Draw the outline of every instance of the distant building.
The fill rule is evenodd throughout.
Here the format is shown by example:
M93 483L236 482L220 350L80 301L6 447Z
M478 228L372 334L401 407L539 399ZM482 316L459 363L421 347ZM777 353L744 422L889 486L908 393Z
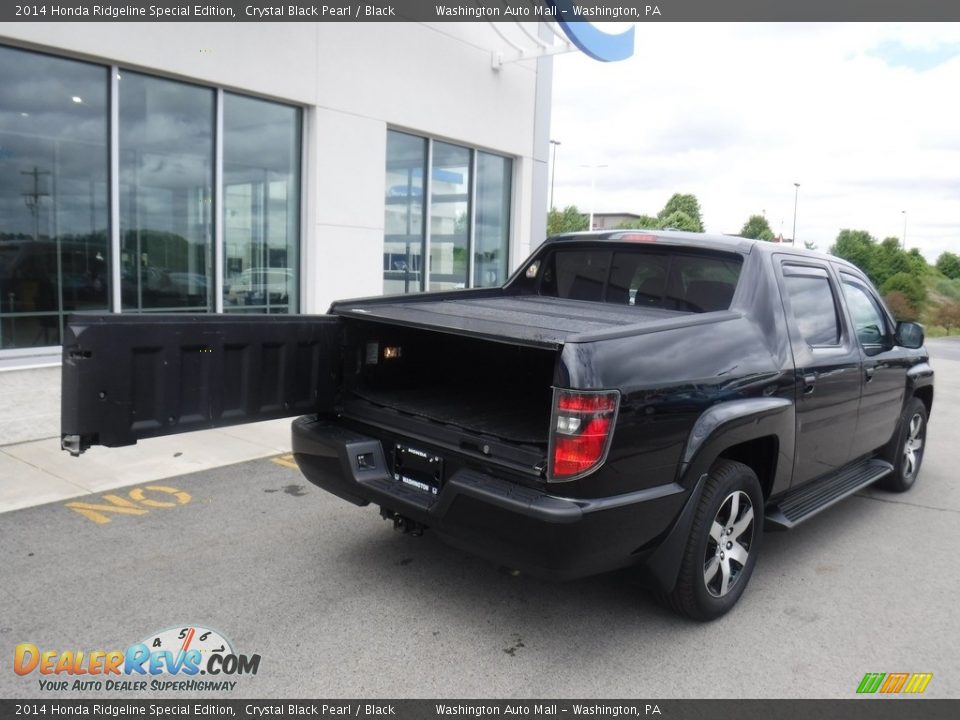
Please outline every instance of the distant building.
M600 230L615 229L624 223L639 220L643 215L632 213L622 212L620 213L594 213L593 230Z

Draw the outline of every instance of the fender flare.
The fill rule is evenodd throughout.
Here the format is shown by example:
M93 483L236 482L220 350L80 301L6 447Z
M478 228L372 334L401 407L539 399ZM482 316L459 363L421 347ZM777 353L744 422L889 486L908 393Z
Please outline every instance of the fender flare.
M906 387L907 391L904 398L904 408L911 396L915 394L918 389L929 387L932 389L934 385L934 370L928 362L921 362L910 367L906 373ZM931 400L931 410L932 408L932 398Z
M727 447L770 435L778 437L778 469L792 470L796 428L795 405L791 399L779 397L765 397L735 400L713 405L703 412L696 422L688 437L678 470L677 482L688 487L710 468L717 456Z
M711 466L720 453L729 446L774 434L779 438L777 475L792 473L795 430L794 403L791 399L769 397L735 400L714 405L701 414L690 433L678 471L678 482L690 490L687 500L673 527L645 563L648 572L662 592L671 592L675 586L695 515Z

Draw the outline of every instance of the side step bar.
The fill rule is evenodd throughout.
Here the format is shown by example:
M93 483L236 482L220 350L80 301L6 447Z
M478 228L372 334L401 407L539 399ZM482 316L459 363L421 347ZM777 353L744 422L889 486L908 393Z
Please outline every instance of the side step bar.
M795 489L790 490L775 503L767 508L765 527L769 530L788 530L848 496L880 479L893 471L892 464L878 459L868 459Z

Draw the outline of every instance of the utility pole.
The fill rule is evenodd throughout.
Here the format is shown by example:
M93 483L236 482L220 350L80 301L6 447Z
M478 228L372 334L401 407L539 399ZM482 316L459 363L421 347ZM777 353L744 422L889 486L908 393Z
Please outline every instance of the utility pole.
M795 191L795 201L793 221L793 229L791 242L794 247L796 244L796 224L797 212L798 192L800 184L794 181Z
M902 250L906 252L906 245L907 223L907 211L902 209L904 224L902 240Z
M51 175L50 171L40 171L35 165L32 171L21 171L22 175L32 176L33 182L33 187L32 192L28 192L22 193L25 203L33 218L34 230L33 237L34 241L38 241L39 237L39 216L40 202L43 197L49 197L49 193L40 191L40 177L44 175Z
M549 209L554 209L554 189L556 165L557 149L561 142L554 140L549 141L553 148L553 154L551 166L551 173L550 196Z
M581 167L591 169L591 207L589 217L588 231L592 231L593 229L596 199L596 170L608 167L606 164L597 164L595 165L581 165Z

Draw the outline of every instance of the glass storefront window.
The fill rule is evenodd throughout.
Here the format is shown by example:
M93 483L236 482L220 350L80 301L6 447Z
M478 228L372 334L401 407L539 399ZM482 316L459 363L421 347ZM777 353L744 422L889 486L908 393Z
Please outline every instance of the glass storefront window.
M385 185L384 292L389 294L496 286L505 282L508 265L513 164L512 159L389 129L387 136L387 153ZM429 223L425 226L423 219L427 213L427 197L429 201ZM429 249L429 262L423 263L427 245ZM472 252L473 272L469 271Z
M223 308L229 312L296 312L298 307L298 270L300 211L300 114L297 108L232 94L224 94L224 205L223 216L224 262Z
M429 290L446 290L467 287L467 260L470 214L470 201L471 153L469 149L440 142L434 142L430 178L430 247Z
M423 291L424 277L422 263L424 239L424 180L427 157L427 139L388 130L385 184L384 292L388 294Z
M476 215L473 274L475 287L492 287L502 285L507 276L511 201L512 159L481 152L477 152L476 193Z
M222 115L218 118L217 90L121 69L116 73L117 96L110 95L113 68L0 45L0 247L0 349L59 345L66 314L82 311L213 312L222 298L226 311L297 313L299 306L301 111L297 107L223 92ZM111 226L110 127L111 107L117 112L117 177L113 180L119 203L119 226ZM223 285L215 288L214 230L219 227L223 238ZM214 218L216 163L222 162L222 207ZM216 151L216 126L223 125L222 158ZM114 273L120 276L120 288L112 287Z
M103 67L0 46L0 173L0 349L59 345L64 312L109 310L110 263L108 177L108 71Z
M119 130L121 269L122 306L124 310L149 311L212 311L212 222L215 96L212 90L122 70L119 82Z

